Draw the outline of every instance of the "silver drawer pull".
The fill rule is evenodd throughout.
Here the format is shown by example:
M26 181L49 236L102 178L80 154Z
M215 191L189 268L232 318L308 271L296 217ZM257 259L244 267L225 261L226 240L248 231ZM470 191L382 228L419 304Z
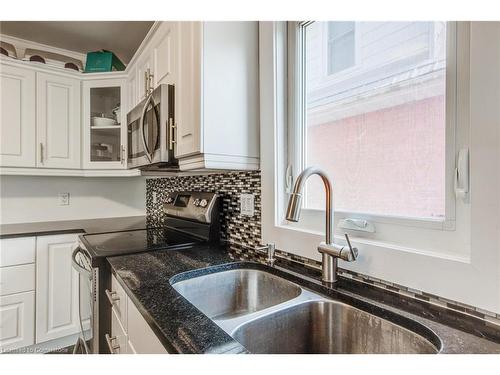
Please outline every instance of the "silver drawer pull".
M106 288L105 293L111 305L114 305L116 301L119 301L120 299L121 298L117 296L117 292L115 291L111 291L111 292L107 289Z
M114 351L118 349L120 349L120 345L116 344L113 344L113 341L117 339L116 335L111 337L109 334L105 334L105 338L109 349L112 354L114 354Z

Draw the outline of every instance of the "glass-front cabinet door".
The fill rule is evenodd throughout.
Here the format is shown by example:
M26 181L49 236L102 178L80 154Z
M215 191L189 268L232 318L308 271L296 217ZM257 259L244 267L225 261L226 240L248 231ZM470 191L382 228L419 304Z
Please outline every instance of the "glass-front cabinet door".
M126 120L126 108L121 105L125 103L125 79L102 79L85 81L83 85L83 120L84 142L84 169L126 169L127 145L126 131L127 127Z

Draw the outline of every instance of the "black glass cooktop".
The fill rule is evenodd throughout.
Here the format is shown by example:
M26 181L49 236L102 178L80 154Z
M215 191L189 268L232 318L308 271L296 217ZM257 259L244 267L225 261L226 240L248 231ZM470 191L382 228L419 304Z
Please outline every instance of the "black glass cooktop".
M197 238L166 227L161 228L153 228L125 231L84 235L82 241L92 258L106 257L133 253L163 249L175 249L191 246L204 241Z

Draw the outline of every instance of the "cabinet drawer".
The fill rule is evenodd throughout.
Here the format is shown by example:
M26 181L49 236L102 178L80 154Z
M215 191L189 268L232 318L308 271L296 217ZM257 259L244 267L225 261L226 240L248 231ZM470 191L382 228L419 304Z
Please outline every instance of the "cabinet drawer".
M128 339L124 329L121 324L115 312L112 312L111 325L111 336L106 338L108 343L109 349L112 354L127 354L127 349Z
M106 290L106 294L114 312L122 325L127 332L127 300L128 298L125 291L119 283L113 274L111 281L111 290Z
M35 290L35 264L27 264L23 265L0 268L0 296L1 296Z
M34 344L35 334L35 292L27 292L0 297L0 351L4 351L16 349Z
M128 335L130 342L130 344L134 349L137 354L168 354L168 353L153 331L130 299L128 299L128 306L127 310L128 316Z
M35 262L35 237L22 237L22 238L0 239L0 267L24 264L31 263Z

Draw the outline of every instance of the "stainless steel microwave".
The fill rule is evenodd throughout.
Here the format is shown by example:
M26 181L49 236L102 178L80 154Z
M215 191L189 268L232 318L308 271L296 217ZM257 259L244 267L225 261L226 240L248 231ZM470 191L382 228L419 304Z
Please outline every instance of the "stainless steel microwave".
M175 90L173 85L161 84L151 94L127 114L128 159L127 164L127 168L154 169L178 169L178 162L175 158L174 153L174 122Z

